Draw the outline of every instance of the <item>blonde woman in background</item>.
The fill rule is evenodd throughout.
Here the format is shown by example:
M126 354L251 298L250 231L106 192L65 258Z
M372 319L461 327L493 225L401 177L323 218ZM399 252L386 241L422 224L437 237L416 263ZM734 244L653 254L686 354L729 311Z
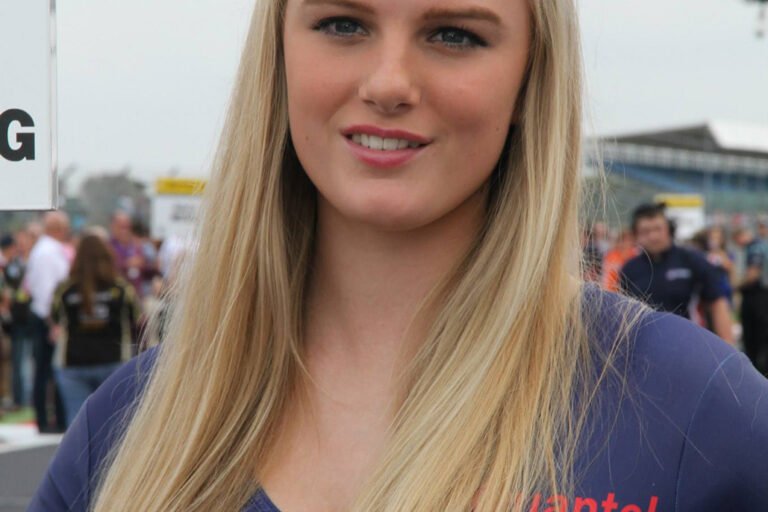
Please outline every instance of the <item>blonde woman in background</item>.
M121 371L90 398L60 448L30 510L159 511L424 511L581 510L638 511L754 509L768 500L768 457L757 456L768 444L768 384L730 346L684 320L651 312L638 304L579 283L580 57L575 8L570 0L264 0L257 3L194 257L182 280L167 341Z

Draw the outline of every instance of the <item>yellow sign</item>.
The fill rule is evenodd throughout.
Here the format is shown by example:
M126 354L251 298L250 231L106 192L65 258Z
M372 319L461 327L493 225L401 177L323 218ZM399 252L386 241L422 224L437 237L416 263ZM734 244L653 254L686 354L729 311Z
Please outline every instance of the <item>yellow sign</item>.
M663 202L668 208L700 208L704 206L704 198L698 194L658 194L653 197L656 202Z
M160 195L198 195L202 194L206 185L206 181L197 179L169 178L161 178L156 181L156 193Z

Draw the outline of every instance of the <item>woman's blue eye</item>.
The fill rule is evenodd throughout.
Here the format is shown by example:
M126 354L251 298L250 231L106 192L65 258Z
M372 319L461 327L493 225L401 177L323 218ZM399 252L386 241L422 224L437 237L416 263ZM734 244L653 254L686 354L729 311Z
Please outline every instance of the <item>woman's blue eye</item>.
M447 46L462 49L470 49L479 46L484 47L488 44L473 33L461 28L451 27L439 28L433 37L434 40Z
M362 32L362 27L359 23L352 19L346 18L329 18L320 21L315 25L314 30L322 31L331 35L341 37L348 37L356 35Z

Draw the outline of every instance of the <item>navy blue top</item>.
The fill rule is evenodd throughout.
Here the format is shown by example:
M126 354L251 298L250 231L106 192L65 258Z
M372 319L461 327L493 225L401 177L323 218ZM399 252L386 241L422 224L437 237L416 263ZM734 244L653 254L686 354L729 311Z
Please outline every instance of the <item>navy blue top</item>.
M689 319L688 307L693 297L697 294L701 300L709 302L725 296L720 283L720 278L715 268L708 262L704 256L695 251L674 245L654 259L646 253L642 253L626 262L620 272L620 283L621 289L661 311L671 312Z
M593 512L749 511L768 510L768 381L756 372L748 360L726 343L688 321L671 314L651 312L640 323L614 364L625 377L625 387L616 379L608 379L599 394L600 402L593 415L593 426L583 445L584 449L577 462L577 494L569 498L556 496L531 496L530 512L570 511ZM88 400L64 438L29 508L31 512L85 511L91 498L97 467L111 447L122 416L134 400L152 366L155 354L152 350L122 367ZM621 316L615 296L606 294L597 326L596 343L610 344ZM261 490L242 509L248 512L280 512Z

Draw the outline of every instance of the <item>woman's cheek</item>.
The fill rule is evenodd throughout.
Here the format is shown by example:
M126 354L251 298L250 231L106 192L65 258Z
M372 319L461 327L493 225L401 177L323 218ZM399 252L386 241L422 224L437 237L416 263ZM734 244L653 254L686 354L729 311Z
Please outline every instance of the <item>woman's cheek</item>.
M349 81L349 73L346 79L342 78L344 71L329 72L326 66L320 66L315 63L307 62L305 67L294 77L294 86L289 88L289 105L293 103L291 108L297 116L311 121L319 126L334 122L334 117L348 100L352 90Z

